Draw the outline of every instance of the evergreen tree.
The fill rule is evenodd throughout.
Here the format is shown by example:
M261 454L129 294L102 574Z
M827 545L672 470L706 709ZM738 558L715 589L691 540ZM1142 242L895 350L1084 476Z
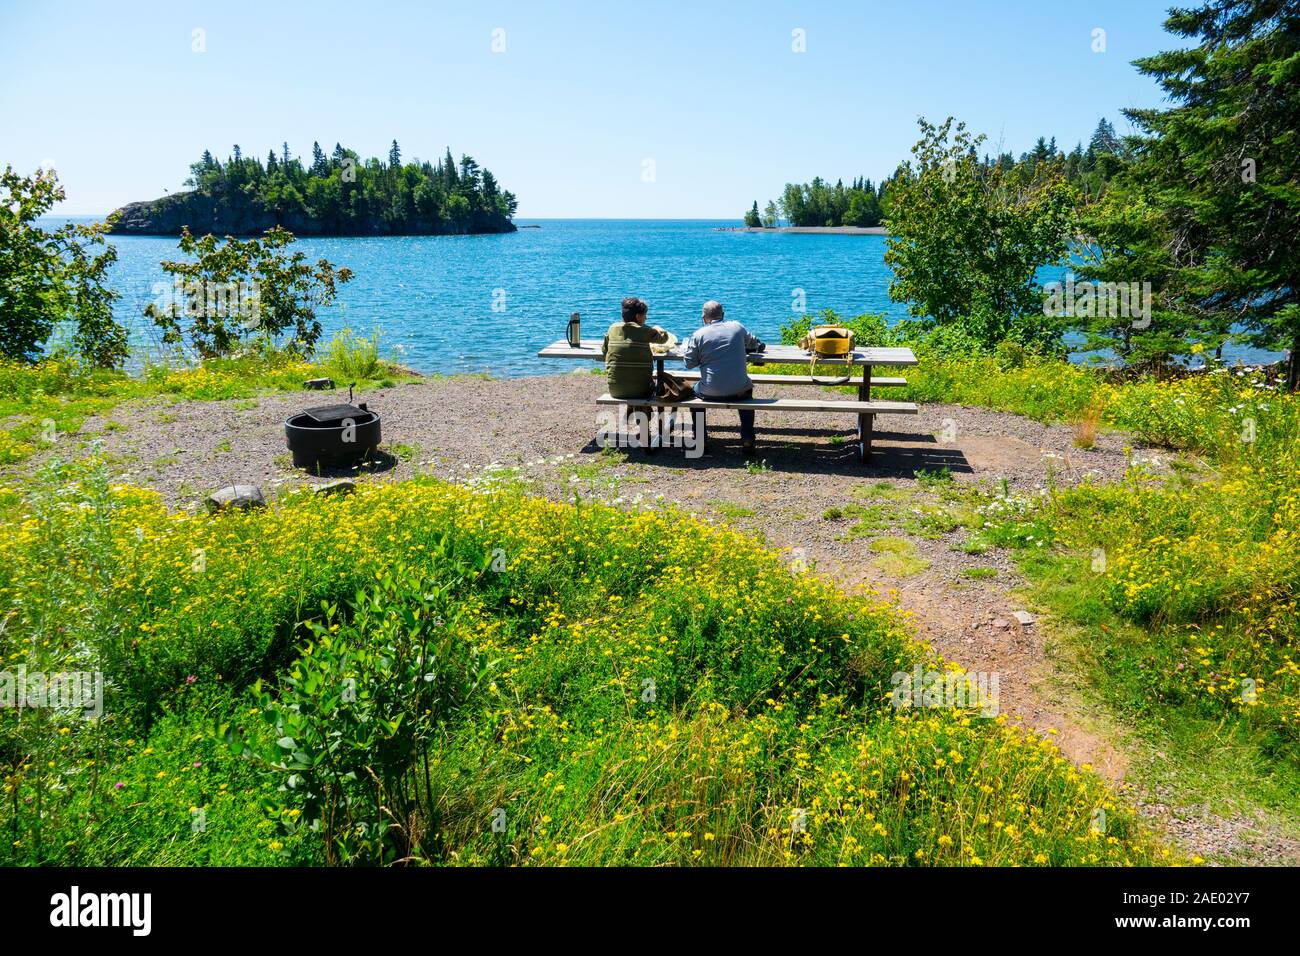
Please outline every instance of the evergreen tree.
M495 176L467 154L456 164L448 148L445 159L435 165L416 159L403 167L398 144L394 139L387 165L375 158L361 162L358 155L336 143L331 159L327 158L318 141L313 143L311 164L308 168L284 146L280 153L268 151L265 168L258 159L243 159L238 146L225 171L207 150L191 168L191 184L217 199L218 217L225 207L238 207L252 201L275 213L282 223L314 219L324 234L376 231L394 234L417 234L439 231L439 223L455 222L460 230L502 227L498 219L512 219L517 209L517 197L503 188ZM349 161L352 174L344 178L344 163Z
M1120 151L1120 142L1112 124L1103 117L1099 122L1089 142L1088 153L1090 159L1106 154L1111 155L1117 155Z
M1171 10L1164 28L1196 45L1137 59L1137 69L1158 81L1173 106L1124 111L1143 132L1133 141L1134 161L1121 176L1126 203L1114 202L1096 222L1103 267L1121 267L1131 258L1158 273L1128 278L1159 281L1162 303L1186 317L1179 334L1215 346L1239 327L1253 346L1290 351L1288 387L1300 387L1300 200L1300 9L1294 0L1210 0L1192 8ZM1156 221L1145 233L1131 230L1135 208Z
M759 214L757 201L755 200L752 205L751 209L746 212L744 216L744 223L746 227L755 228L762 226L761 219Z
M444 180L448 193L454 191L458 183L458 178L456 170L456 166L449 148L448 147L442 164Z

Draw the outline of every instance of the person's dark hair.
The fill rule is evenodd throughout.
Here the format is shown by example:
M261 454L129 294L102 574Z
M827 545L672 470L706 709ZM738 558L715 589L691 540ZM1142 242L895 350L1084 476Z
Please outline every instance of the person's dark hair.
M621 307L622 319L625 321L633 321L639 316L648 313L648 306L646 302L636 297L628 297L622 300Z

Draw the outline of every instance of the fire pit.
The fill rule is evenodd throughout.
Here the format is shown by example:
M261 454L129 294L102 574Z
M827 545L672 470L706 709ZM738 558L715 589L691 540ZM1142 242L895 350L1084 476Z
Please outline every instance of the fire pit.
M378 413L368 408L366 403L352 404L349 389L349 402L309 408L285 421L287 444L292 454L294 466L304 468L349 466L356 464L372 455L381 440L381 421Z

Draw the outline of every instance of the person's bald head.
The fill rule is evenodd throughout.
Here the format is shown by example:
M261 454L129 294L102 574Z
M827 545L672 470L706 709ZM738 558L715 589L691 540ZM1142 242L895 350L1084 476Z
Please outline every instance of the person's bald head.
M702 319L705 324L723 320L724 316L723 306L717 300L710 300L702 306Z

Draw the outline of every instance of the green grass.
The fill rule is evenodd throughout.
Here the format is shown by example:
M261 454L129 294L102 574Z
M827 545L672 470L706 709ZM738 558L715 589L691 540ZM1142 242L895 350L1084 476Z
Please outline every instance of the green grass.
M978 526L983 519L973 507L964 505L946 506L934 503L923 502L900 520L899 526L908 533L927 538L938 538L960 528Z
M973 580L980 580L991 579L997 577L998 573L997 569L989 567L976 567L962 570L963 576Z
M717 513L728 520L732 520L755 517L756 513L754 509L723 500L711 499L705 503Z
M914 472L918 485L925 490L936 490L941 487L951 485L953 481L953 476L951 470L947 465L934 469L921 469Z
M1300 765L1268 728L1207 711L1200 702L1169 685L1168 675L1177 673L1187 644L1177 633L1137 625L1113 610L1104 598L1102 577L1080 556L1035 550L1016 554L1019 566L1032 583L1028 594L1035 603L1052 609L1058 624L1054 632L1067 646L1067 653L1093 694L1122 725L1132 728L1136 740L1129 743L1136 759L1130 778L1171 796L1177 805L1194 808L1201 804L1217 815L1250 818L1262 808L1281 832L1300 840ZM1249 852L1243 858L1218 861L1251 864Z
M877 500L903 502L911 499L915 493L914 489L905 485L896 485L887 481L879 481L869 485L856 485L851 492L855 497L859 497Z
M1138 381L1094 390L1104 421L1173 448L1159 456L1173 463L1166 476L1135 460L1122 482L1055 489L1045 498L1016 498L1003 485L1000 496L980 508L986 519L961 547L970 553L1007 547L1033 587L1031 596L1063 624L1065 653L1060 665L1080 681L1117 725L1134 729L1124 746L1134 756L1129 778L1141 787L1163 787L1164 799L1177 805L1209 805L1214 812L1251 819L1262 812L1280 833L1300 837L1300 617L1297 613L1300 557L1289 536L1300 521L1300 399L1278 393L1259 377L1215 372L1175 382ZM1034 396L1040 413L1047 413L1042 389ZM1057 396L1062 414L1070 407L1069 396Z
M318 363L322 371L335 379L336 384L345 386L349 383L375 380L389 374L388 365L381 356L381 332L377 327L369 338L355 334L350 328L345 328L333 336L318 355Z
M844 540L856 540L869 537L890 529L893 525L892 516L885 506L877 504L870 505L850 504L842 509L843 516L857 519L844 536Z
M920 573L930 567L930 562L916 554L915 545L906 538L896 537L876 537L869 544L870 549L879 556L873 560L873 565L891 577L904 578Z
M420 446L416 443L399 442L391 446L391 452L400 460L407 463L414 461L420 455Z
M0 488L0 600L13 609L0 638L0 657L35 671L99 667L109 678L103 720L74 719L48 710L0 713L0 747L26 758L7 770L0 807L0 863L88 865L316 864L565 865L1116 865L1169 860L1140 822L1098 779L1006 725L953 709L896 710L888 704L895 677L917 663L938 667L891 608L790 567L747 535L669 511L626 511L587 502L571 505L426 479L362 486L351 496L288 495L265 510L219 515L169 514L152 493L109 483L105 472L90 463L50 469L21 488ZM1107 809L1108 833L1090 832L1097 808ZM906 557L904 546L880 544L881 559Z
M330 373L325 369L285 354L272 352L229 358L210 359L192 367L147 366L140 375L87 368L65 361L47 361L36 366L0 360L0 466L21 462L41 451L57 450L59 444L78 433L88 418L107 416L124 403L188 400L243 400L237 407L248 409L247 400L262 394L301 390L304 380ZM392 366L382 363L371 368L372 375L356 379L361 388L388 387L404 379ZM162 411L155 415L160 422L175 421L174 412ZM115 431L124 427L111 419L103 425L103 431ZM54 442L44 440L52 434Z
M890 675L920 654L893 613L797 574L741 533L671 514L625 512L586 501L567 507L526 498L509 469L468 491L421 479L329 502L302 496L248 516L168 515L149 493L108 486L102 474L65 468L0 490L0 657L36 670L73 669L91 653L112 679L107 719L67 722L36 712L21 727L0 713L0 750L25 757L7 770L0 808L0 863L118 864L390 862L591 864L886 863L1143 863L1166 859L1100 784L997 726L945 713L893 713L884 706ZM1120 484L1057 488L1044 499L973 490L942 470L918 473L916 483L864 482L823 520L853 520L845 535L866 540L882 573L903 578L927 566L909 539L967 532L960 550L1008 548L1059 632L1063 667L1117 726L1132 728L1130 782L1168 788L1169 801L1249 817L1259 808L1291 835L1300 819L1298 626L1300 405L1253 378L1215 373L1180 382L1109 383L1074 365L1032 361L1006 370L992 360L922 357L906 397L977 404L1067 423L1094 408L1102 425L1183 451L1169 479L1136 462ZM98 415L112 431L116 405L136 398L248 399L267 390L300 387L305 368L244 358L134 378L60 367L0 368L0 462L19 462ZM347 779L287 781L328 763L320 755L341 739L355 765ZM364 674L364 722L339 706L337 687ZM606 480L617 453L560 469L566 477ZM1088 837L1094 807L1115 807L1115 844ZM373 828L376 801L400 807L401 827ZM1021 841L983 823L1028 813ZM193 807L208 814L205 833L191 830ZM504 809L505 833L484 824ZM343 801L325 812L320 792Z

